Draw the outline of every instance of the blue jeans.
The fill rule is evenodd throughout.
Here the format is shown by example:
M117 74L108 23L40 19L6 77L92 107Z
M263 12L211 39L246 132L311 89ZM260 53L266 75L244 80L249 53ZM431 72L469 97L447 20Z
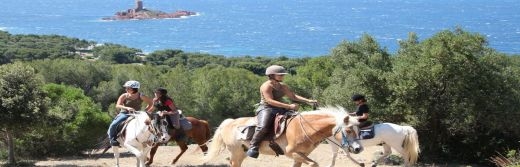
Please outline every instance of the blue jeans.
M110 125L107 134L108 132L109 139L115 139L117 134L117 126L123 122L129 117L128 112L120 112L114 119Z

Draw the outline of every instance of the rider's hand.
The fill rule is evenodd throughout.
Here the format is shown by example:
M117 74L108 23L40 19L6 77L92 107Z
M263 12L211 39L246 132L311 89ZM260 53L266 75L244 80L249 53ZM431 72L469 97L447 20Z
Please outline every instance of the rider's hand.
M307 103L308 104L312 106L312 105L316 105L317 106L318 105L318 101L316 100L308 100Z
M164 114L164 112L163 111L159 111L158 114L161 118Z
M289 107L290 110L298 111L299 107L299 105L297 104L293 104L295 103L289 105Z
M129 108L128 106L127 111L131 112L135 112L135 109L130 107Z

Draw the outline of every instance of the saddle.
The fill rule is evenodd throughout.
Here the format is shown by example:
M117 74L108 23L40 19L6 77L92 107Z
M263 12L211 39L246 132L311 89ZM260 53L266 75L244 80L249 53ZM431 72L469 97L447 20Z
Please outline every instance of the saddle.
M184 131L192 130L193 126L189 120L184 117L185 116L181 114L179 117L179 124ZM165 120L168 124L168 129L174 129L176 128L172 126L174 125L170 122L170 119L166 119L166 117L164 117L160 119Z
M117 132L118 132L116 136L116 138L118 138L122 136L124 137L122 138L124 138L126 131L126 127L127 127L129 122L134 119L135 119L135 116L131 115L126 119L126 120L117 126Z
M284 114L276 114L273 126L273 131L272 131L265 136L264 141L269 141L269 145L272 150L276 153L276 156L285 154L284 153L284 152L281 148L274 140L281 136L286 130L287 125L297 114L298 113L291 111L289 111ZM254 122L250 125L238 127L239 135L239 139L242 140L249 141L252 139L255 132L256 126Z
M134 115L130 115L127 119L117 126L117 129L116 129L118 133L117 132L116 138L122 137L124 140L124 137L126 133L126 127L128 126L129 122L136 118ZM150 122L146 121L149 123L152 123ZM157 127L159 126L154 126Z
M371 139L375 136L374 127L374 123L370 122L369 122L364 126L362 127L358 127L360 128L359 132L358 137L360 140L365 139Z

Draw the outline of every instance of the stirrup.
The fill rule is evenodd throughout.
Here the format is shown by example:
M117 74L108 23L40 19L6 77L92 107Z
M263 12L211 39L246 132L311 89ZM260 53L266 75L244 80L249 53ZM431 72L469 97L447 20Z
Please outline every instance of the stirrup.
M116 140L111 139L110 141L110 145L113 146L120 146L120 143Z

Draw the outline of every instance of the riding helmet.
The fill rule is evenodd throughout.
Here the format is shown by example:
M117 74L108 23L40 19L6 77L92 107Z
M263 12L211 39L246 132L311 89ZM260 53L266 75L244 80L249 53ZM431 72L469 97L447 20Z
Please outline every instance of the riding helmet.
M134 80L129 80L131 81L127 81L123 86L124 87L136 88L138 89L140 88L140 84L139 82Z
M265 74L268 75L273 75L271 74L278 75L283 75L288 74L285 68L281 66L277 65L272 65L270 66L266 69L266 70Z
M352 97L352 101L364 100L365 98L365 96L360 94L354 94Z

